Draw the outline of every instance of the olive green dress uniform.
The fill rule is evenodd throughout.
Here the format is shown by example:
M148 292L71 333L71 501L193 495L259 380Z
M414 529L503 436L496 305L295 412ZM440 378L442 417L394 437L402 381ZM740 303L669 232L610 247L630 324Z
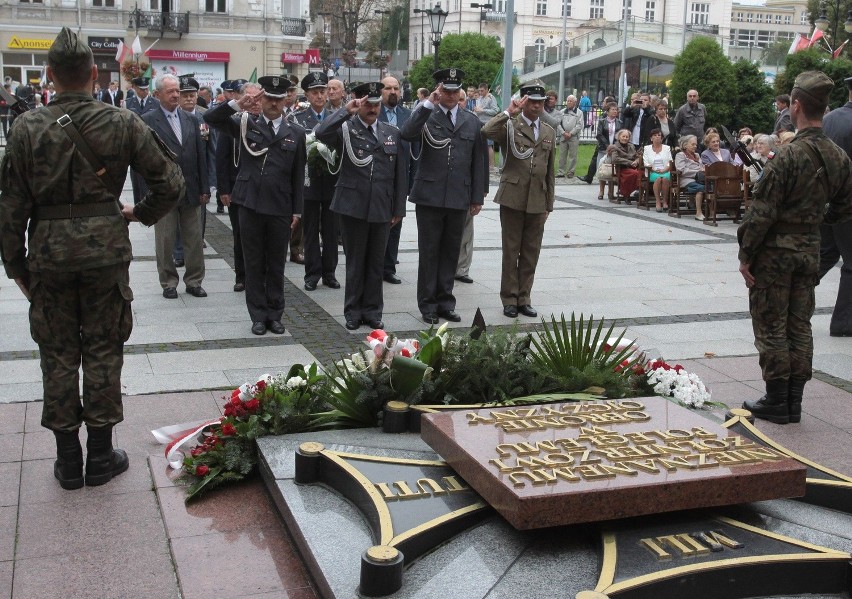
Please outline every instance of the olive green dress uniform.
M530 296L541 246L545 222L549 213L554 209L555 173L555 130L539 118L539 133L537 141L533 129L520 114L511 120L514 133L513 143L520 154L532 148L531 156L523 160L518 158L511 148L506 148L506 157L499 187L494 201L499 204L502 233L502 271L500 296L504 307L531 305ZM502 112L491 119L482 129L482 134L488 139L505 142L507 138L508 113Z
M831 224L852 219L852 166L846 153L824 135L821 128L805 128L787 145L780 147L773 158L767 162L762 175L754 189L753 199L738 232L740 263L749 264L756 283L749 290L750 311L764 381L805 381L811 378L812 370L813 343L810 320L815 308L814 288L818 281L820 240L819 225L823 222ZM811 72L798 76L795 86L818 98L824 95L826 102L832 83L823 73Z
M90 427L107 427L123 421L120 380L123 361L123 344L132 332L131 291L129 284L129 265L132 253L127 224L117 205L129 165L146 180L151 194L134 207L134 215L148 227L170 211L186 193L182 174L151 130L133 113L96 101L89 93L58 93L53 102L67 112L85 140L106 166L107 173L101 180L46 107L20 115L0 169L0 249L8 278L29 278L31 335L39 346L44 389L43 426L58 432L74 432L85 422ZM95 204L116 208L110 215L42 219L39 212L50 206ZM79 367L83 368L82 406L79 394Z

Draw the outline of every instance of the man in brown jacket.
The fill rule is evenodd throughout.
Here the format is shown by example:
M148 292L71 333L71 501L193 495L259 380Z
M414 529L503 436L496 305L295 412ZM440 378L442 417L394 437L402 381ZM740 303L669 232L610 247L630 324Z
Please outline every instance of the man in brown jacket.
M531 305L530 295L540 251L545 222L554 205L555 168L555 141L556 133L552 127L540 119L545 99L545 88L539 83L530 83L520 88L520 99L513 99L507 110L494 116L482 129L482 134L489 139L506 141L509 136L511 142L506 150L506 158L499 188L494 201L500 205L503 256L500 294L506 317L515 318L520 313L529 317L536 317L537 313Z

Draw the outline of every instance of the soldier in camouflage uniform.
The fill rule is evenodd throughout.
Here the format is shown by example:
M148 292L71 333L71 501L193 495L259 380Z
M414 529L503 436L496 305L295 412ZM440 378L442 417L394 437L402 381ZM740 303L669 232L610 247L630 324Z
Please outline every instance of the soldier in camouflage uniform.
M49 50L47 71L59 92L51 105L21 115L0 167L0 253L6 273L30 300L31 335L39 345L44 391L42 425L55 433L58 454L53 473L65 490L103 484L129 467L126 452L112 448L112 427L123 420L120 380L123 361L123 345L132 330L132 292L129 286L129 263L132 257L127 221L139 221L150 226L173 208L186 192L180 171L151 130L133 113L94 100L89 89L98 76L90 49L70 30L64 27ZM122 206L118 201L129 165L147 181L151 195L135 206ZM83 455L77 431L86 423L88 453L83 476ZM72 143L70 127L77 130L86 144ZM88 156L103 163L105 171L100 177ZM82 404L79 393L79 367L83 368Z
M760 400L745 402L743 406L759 418L782 424L800 421L804 385L812 376L813 342L810 321L815 305L814 288L818 281L820 236L818 227L822 221L831 224L852 219L852 168L849 157L822 133L822 118L833 84L832 80L822 72L811 71L800 74L794 82L790 112L797 134L789 144L781 147L767 164L754 190L754 198L738 231L740 270L749 289L750 311L766 392Z

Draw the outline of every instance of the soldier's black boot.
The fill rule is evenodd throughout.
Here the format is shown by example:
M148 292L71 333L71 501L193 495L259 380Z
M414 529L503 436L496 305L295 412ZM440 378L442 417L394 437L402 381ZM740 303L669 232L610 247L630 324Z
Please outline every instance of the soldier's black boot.
M757 418L780 424L786 424L790 422L790 412L788 402L789 393L788 390L788 381L784 379L775 379L766 381L765 385L766 389L766 394L761 398L755 401L751 400L744 401L743 408L748 410Z
M82 488L84 483L83 472L83 455L81 445L77 431L71 432L54 432L57 448L57 459L54 465L54 475L63 489L73 490Z
M114 449L112 445L112 426L98 428L88 427L87 453L85 479L85 484L89 486L96 486L106 484L114 477L126 471L129 466L129 460L126 452L120 449Z
M788 386L788 401L790 417L789 423L799 423L801 420L801 414L803 395L806 380L801 378L790 378Z

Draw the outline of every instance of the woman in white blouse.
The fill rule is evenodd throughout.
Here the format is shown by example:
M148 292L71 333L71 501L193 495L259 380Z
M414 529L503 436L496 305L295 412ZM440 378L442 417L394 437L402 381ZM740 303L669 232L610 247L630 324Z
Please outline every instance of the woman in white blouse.
M671 177L670 171L672 158L671 150L669 146L662 143L663 138L662 131L657 128L650 132L650 145L645 146L643 156L644 165L651 169L649 179L652 184L656 202L656 211L661 212L667 209L670 195Z

